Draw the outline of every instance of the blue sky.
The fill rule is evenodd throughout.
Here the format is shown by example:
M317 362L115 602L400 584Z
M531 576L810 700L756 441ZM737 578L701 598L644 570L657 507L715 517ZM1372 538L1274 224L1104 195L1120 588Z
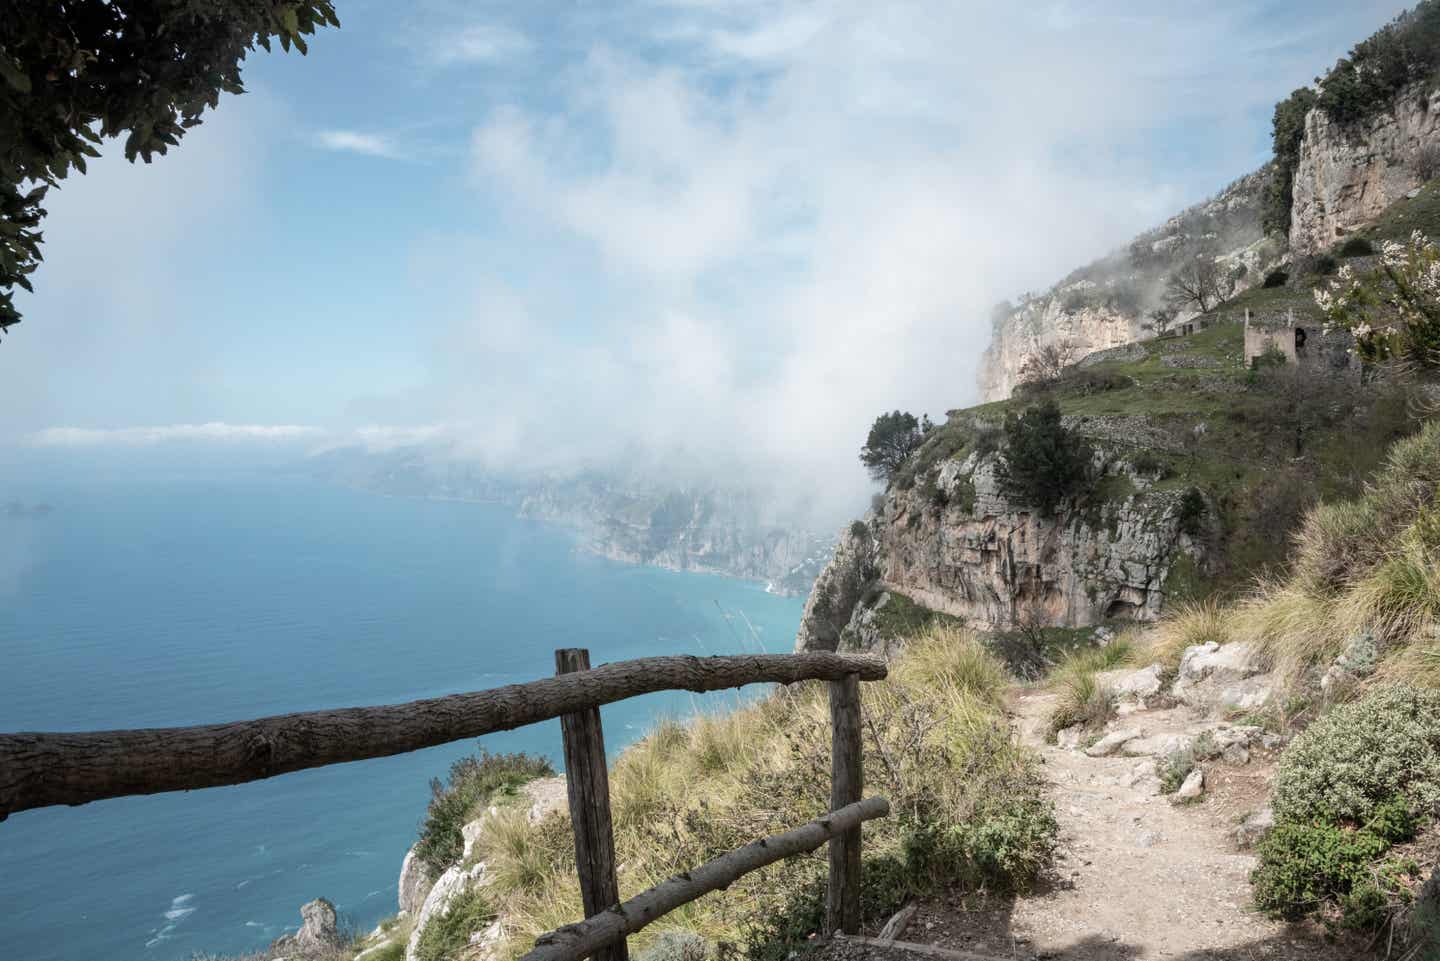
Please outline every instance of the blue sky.
M296 439L442 437L495 462L559 463L637 449L739 457L810 475L839 471L858 483L854 454L874 413L897 406L937 413L970 402L990 303L1048 283L1265 161L1271 106L1403 7L1371 0L1296 2L772 2L689 0L505 4L336 0L343 27L312 39L309 56L256 54L246 64L247 96L227 99L176 151L146 168L111 155L52 195L38 294L20 301L27 320L0 344L0 443L196 443L195 423L206 442L273 443L279 426Z

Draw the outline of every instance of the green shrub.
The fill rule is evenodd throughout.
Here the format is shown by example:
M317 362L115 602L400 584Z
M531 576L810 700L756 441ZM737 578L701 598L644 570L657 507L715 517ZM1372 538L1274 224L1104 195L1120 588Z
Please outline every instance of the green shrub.
M1132 453L1128 456L1128 461L1132 469L1139 474L1153 476L1161 476L1168 472L1168 463L1153 451L1149 450L1141 450Z
M852 537L862 540L868 538L869 533L869 529L865 522L857 520L850 525L850 533Z
M1081 487L1088 473L1091 452L1084 441L1064 426L1059 408L1052 399L1027 408L1021 415L1008 415L1005 424L1006 437L1002 461L997 467L996 478L1006 497L1022 505L1035 508L1043 515L1053 514L1057 506Z
M1376 253L1374 246L1368 239L1358 236L1352 236L1340 245L1336 253L1339 258L1352 258L1372 255Z
M491 924L497 918L480 889L476 886L469 888L455 896L444 913L431 919L423 928L417 947L417 958L421 961L454 961L462 949L468 946L470 936Z
M1440 801L1440 693L1397 686L1379 690L1353 703L1339 706L1298 736L1280 760L1275 781L1274 804L1277 820L1369 823L1386 803L1402 800L1414 811L1432 812Z
M1289 279L1289 274L1285 271L1281 269L1275 269L1268 273L1264 279L1262 284L1262 288L1269 289L1284 287L1287 283Z
M366 954L366 961L404 961L406 945L402 942L393 942L372 953Z
M1341 827L1332 823L1307 823L1287 821L1278 823L1257 845L1260 864L1251 876L1255 905L1268 914L1287 920L1299 920L1326 903L1348 895L1356 884L1367 880L1372 862L1383 854L1389 845L1384 839L1366 830Z
M1178 526L1182 532L1192 537L1199 537L1205 532L1204 521L1208 511L1206 500L1199 489L1192 487L1187 489L1181 499L1178 512Z
M549 761L522 753L510 754L492 754L482 747L477 755L458 760L450 767L448 785L435 778L431 783L432 796L416 847L416 855L428 865L435 876L460 861L463 851L462 829L476 814L478 809L500 796L514 793L526 783L537 778L554 776L555 772Z

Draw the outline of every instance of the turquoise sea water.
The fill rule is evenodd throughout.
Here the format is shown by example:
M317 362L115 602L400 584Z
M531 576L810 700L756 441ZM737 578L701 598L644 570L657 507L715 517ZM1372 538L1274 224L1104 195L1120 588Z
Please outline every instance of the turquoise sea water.
M512 517L503 507L384 498L300 482L155 480L129 483L34 483L0 490L0 497L53 504L49 515L0 518L0 730L76 730L194 724L329 707L392 703L552 675L555 647L588 646L594 663L661 653L721 653L789 650L800 615L800 600L774 597L752 583L620 565L577 554L565 533ZM405 755L297 773L248 785L18 813L0 824L0 955L25 961L175 961L196 953L253 951L299 923L299 904L324 895L362 928L395 911L397 872L428 798L427 781L476 745L466 742ZM724 707L740 695L672 693L625 702L602 710L610 751L640 736L656 717ZM484 739L489 750L533 750L560 761L558 720Z

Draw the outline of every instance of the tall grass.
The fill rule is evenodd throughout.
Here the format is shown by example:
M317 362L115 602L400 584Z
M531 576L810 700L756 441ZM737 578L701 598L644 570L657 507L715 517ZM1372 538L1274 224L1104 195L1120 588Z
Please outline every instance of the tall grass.
M1052 737L1063 729L1079 725L1096 731L1115 715L1116 697L1098 675L1133 663L1138 652L1128 635L1122 635L1104 647L1088 647L1073 651L1063 659L1052 674L1052 682L1059 694L1059 701L1050 719L1050 733Z
M1384 467L1358 499L1321 505L1309 512L1297 537L1292 574L1258 584L1251 596L1227 608L1210 603L1183 607L1162 622L1153 634L1152 658L1175 667L1186 647L1207 641L1248 640L1288 688L1307 686L1361 633L1372 637L1381 655L1376 678L1440 687L1440 481L1440 421L1431 421L1413 436L1393 444Z
M967 630L933 624L894 662L889 680L862 685L867 791L890 798L892 816L866 825L865 908L876 918L916 893L942 885L1025 887L1050 859L1056 828L1035 759L1016 741L999 705L1009 679L1002 666ZM817 817L829 807L830 725L826 686L808 684L777 690L762 701L730 714L701 716L686 724L664 723L621 755L609 774L622 899L750 841ZM537 935L581 918L568 818L561 812L535 824L521 811L500 811L478 844L488 867L484 896L506 926L500 958L523 954ZM630 940L636 954L667 932L688 932L763 959L785 957L819 922L826 865L824 851L780 863L680 909Z

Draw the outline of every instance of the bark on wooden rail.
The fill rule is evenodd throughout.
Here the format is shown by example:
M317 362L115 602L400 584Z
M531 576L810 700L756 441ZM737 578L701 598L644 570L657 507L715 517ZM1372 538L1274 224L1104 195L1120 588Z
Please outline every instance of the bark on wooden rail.
M889 802L881 797L873 797L845 807L792 830L757 841L712 860L685 874L678 875L600 914L541 936L521 961L578 961L625 937L640 930L663 915L710 892L727 887L742 876L781 859L814 850L838 834L857 828L862 822L889 815Z
M583 907L587 917L596 915L620 901L610 807L610 796L602 726L598 707L561 716L568 797ZM562 649L555 652L557 673L566 674L590 669L588 649ZM623 939L598 954L595 961L629 961L627 948Z
M711 691L764 682L792 683L812 679L836 680L851 673L866 681L884 678L887 668L879 658L819 652L788 655L662 656L606 664L591 670L478 692L392 705L299 713L207 726L76 733L0 733L0 820L17 811L62 804L77 805L105 798L242 783L313 767L398 754L538 722L658 690Z

